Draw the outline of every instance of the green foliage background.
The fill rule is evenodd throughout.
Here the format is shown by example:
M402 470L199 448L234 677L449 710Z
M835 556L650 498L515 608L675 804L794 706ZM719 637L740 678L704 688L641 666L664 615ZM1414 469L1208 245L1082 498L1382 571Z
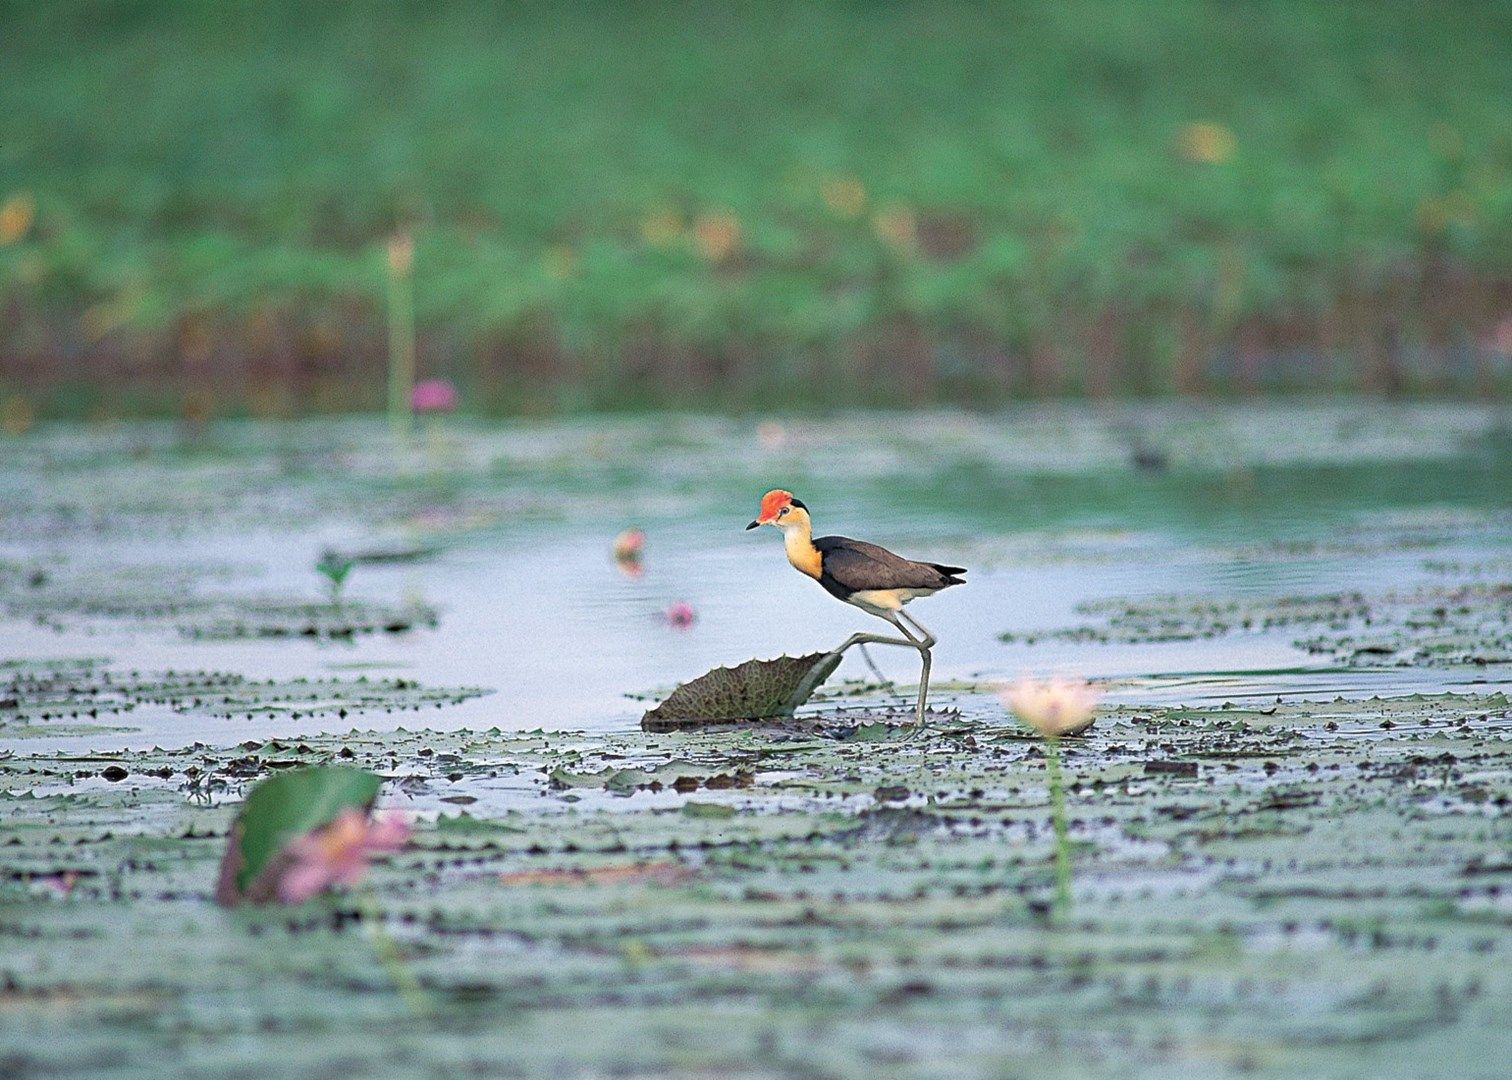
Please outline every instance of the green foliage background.
M1153 0L683 3L221 3L79 0L52 4L2 3L0 191L33 200L36 222L0 251L9 359L172 345L191 319L234 339L257 317L301 327L307 350L381 355L385 239L400 228L416 234L415 295L425 364L468 376L493 349L506 385L539 377L565 386L555 404L602 404L652 382L697 394L715 386L747 401L778 391L865 397L875 369L851 356L860 344L920 340L885 371L926 366L921 393L972 387L984 354L1058 350L1072 367L1103 313L1118 315L1106 350L1139 362L1123 382L1141 391L1169 384L1181 325L1196 326L1206 347L1221 347L1247 319L1325 318L1343 296L1367 297L1367 313L1399 312L1406 337L1433 336L1437 294L1475 298L1438 315L1455 332L1480 332L1505 306L1512 245L1512 5L1505 3ZM526 370L531 347L553 352L549 376Z

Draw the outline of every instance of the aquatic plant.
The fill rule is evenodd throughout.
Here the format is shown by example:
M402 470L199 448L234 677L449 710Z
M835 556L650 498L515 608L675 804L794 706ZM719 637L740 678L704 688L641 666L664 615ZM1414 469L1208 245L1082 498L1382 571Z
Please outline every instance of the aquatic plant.
M621 531L614 539L612 546L612 554L617 567L628 577L639 577L643 572L643 558L645 535L641 529L632 527Z
M368 770L334 765L318 765L281 772L259 782L248 795L232 827L221 866L215 899L225 907L240 903L297 902L310 897L339 881L352 882L360 875L360 867L353 869L353 856L364 858L365 831L354 835L349 827L328 836L321 832L344 815L355 811L365 822L382 782ZM287 875L301 867L293 885L285 885Z
M1000 698L1018 719L1049 740L1082 732L1092 725L1099 694L1086 682L1057 678L1041 681L1025 677L1001 689Z
M430 466L433 470L440 465L441 449L441 418L457 408L459 395L452 381L442 378L428 378L415 383L410 391L409 402L414 413L421 417L425 436L425 447Z
M354 560L331 549L325 549L315 564L315 570L326 579L330 589L332 606L339 606L345 581L354 565Z
M372 856L400 851L411 841L412 827L399 814L372 815L372 807L382 780L366 770L341 766L319 765L290 770L264 779L253 788L235 821L221 865L215 897L225 907L243 902L300 905L339 887L350 888L362 882ZM429 1000L383 927L381 914L369 896L361 901L376 955L409 1007L417 1014L429 1012Z
M785 655L771 660L751 659L733 667L718 667L675 688L662 702L642 715L641 726L646 731L667 731L735 721L791 717L796 709L806 703L815 690L838 668L842 656L832 651L790 657Z
M663 617L668 624L679 629L685 629L692 626L696 619L696 613L691 604L683 600L672 602L663 612Z
M394 813L370 816L357 808L349 807L327 824L304 834L289 842L285 849L292 862L278 880L277 893L280 902L297 904L326 892L337 886L352 887L361 881L372 855L402 850L413 832L406 819Z
M645 540L645 534L641 529L632 527L622 531L615 537L612 547L613 556L617 560L638 559L642 556Z
M35 200L29 192L19 191L8 196L0 205L0 245L7 245L16 243L23 239L32 226L36 216L36 207Z
M190 1057L208 1069L257 1051L267 1070L383 1073L401 1052L417 1067L445 1073L463 1058L496 1074L730 1071L732 1061L791 1073L789 1047L813 1045L836 1076L876 1073L878 1047L911 1046L910 1065L977 1075L1160 1073L1253 1071L1311 1075L1360 1074L1478 1075L1499 1052L1509 981L1500 915L1509 886L1505 821L1512 713L1504 693L1102 710L1077 755L1076 780L1098 792L1099 845L1077 848L1077 872L1098 879L1052 936L1023 925L1024 905L1045 879L1045 859L1024 841L1044 826L1044 758L993 697L962 692L960 717L920 733L869 720L886 699L849 693L804 721L665 734L632 730L429 730L409 717L399 730L338 730L312 721L305 736L259 740L228 734L201 745L77 754L43 740L0 758L0 978L11 1023L0 1023L0 1058L36 1073L72 1074L107 1047L117 1071L168 1072ZM231 797L252 781L328 761L393 776L408 805L435 819L402 854L373 860L364 887L326 902L224 911L202 902L236 805L184 797L192 773ZM371 925L393 928L410 969L445 1012L445 1023L420 1022L357 943ZM581 1019L581 1038L559 1038L562 1016ZM66 899L46 879L75 874ZM634 942L637 970L628 978L624 942Z
M449 413L455 410L458 404L459 397L455 387L449 380L441 378L430 378L415 383L410 394L410 405L414 412L421 414Z
M1018 719L1043 736L1055 846L1055 914L1062 917L1069 911L1071 900L1070 886L1071 872L1068 829L1066 819L1059 741L1062 736L1084 733L1092 724L1099 694L1087 683L1057 678L1039 681L1025 677L1003 688L1000 693L1001 700Z

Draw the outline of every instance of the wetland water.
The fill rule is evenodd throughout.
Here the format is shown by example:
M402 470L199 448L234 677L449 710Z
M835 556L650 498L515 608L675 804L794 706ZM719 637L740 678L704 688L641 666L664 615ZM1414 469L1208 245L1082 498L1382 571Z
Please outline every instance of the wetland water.
M170 425L54 426L0 444L0 840L5 845L0 1069L148 1070L166 1052L186 1069L214 1067L261 1029L251 1069L371 1069L363 1024L382 1022L415 1072L443 1068L937 1074L1039 1067L1074 1072L1407 1071L1486 1075L1508 1040L1488 1017L1506 1014L1507 686L1512 671L1512 428L1490 406L1343 404L1123 409L1043 406L997 414L863 414L781 423L673 417L447 426L398 448L376 420L218 425L193 437ZM402 1012L360 941L324 916L287 924L207 908L227 814L252 780L286 764L352 758L391 779L384 799L421 815L416 848L377 871L375 904L403 930L417 973L447 1003L449 1035ZM717 664L828 647L872 623L790 569L771 531L744 532L761 492L778 485L798 492L827 531L970 567L968 584L910 607L936 634L935 731L918 739L878 722L905 716L917 660L873 647L895 690L875 686L854 655L798 727L647 737L635 725L652 698ZM1077 904L1073 926L1047 927L1043 759L1004 719L988 685L1024 671L1080 674L1104 683L1109 710L1070 753ZM314 563L327 548L358 557L339 605L329 602ZM630 525L647 533L639 574L610 559L612 537ZM661 613L676 600L693 605L693 625L673 627ZM564 1047L561 1024L604 1033ZM251 949L271 956L255 980L244 970Z
M940 636L935 673L946 702L950 684L998 680L1022 671L1063 671L1109 681L1114 700L1159 702L1466 687L1507 678L1496 665L1405 667L1403 654L1307 652L1294 647L1342 611L1282 626L1273 605L1335 594L1402 594L1507 578L1512 478L1492 415L1478 409L1377 409L1361 406L1302 412L1096 413L1054 409L987 418L950 415L855 417L771 427L684 418L450 430L398 458L381 426L350 421L216 430L195 441L163 426L55 430L5 448L4 566L0 654L24 658L93 656L136 670L204 668L266 679L362 672L496 691L431 718L433 725L613 729L633 725L644 705L626 696L665 688L724 662L825 648L876 621L837 602L788 567L775 534L743 532L760 492L779 485L796 489L814 508L819 530L872 539L908 554L970 565L969 584L910 607ZM355 567L344 598L360 620L364 604L399 610L418 601L437 611L436 622L402 633L306 636L308 611L326 595L313 566L324 548L391 557ZM1081 607L1172 596L1231 601L1236 632L1215 633L1177 605L1158 626L1100 635L1110 615ZM208 732L143 707L125 745L282 733L276 717ZM648 532L640 576L622 574L608 554L614 533L631 525ZM916 680L916 658L874 646L873 659L899 682ZM661 612L683 599L697 612L690 628L669 626ZM1160 469L1135 466L1135 448L1166 461ZM868 674L854 655L839 677ZM264 601L289 608L260 619Z

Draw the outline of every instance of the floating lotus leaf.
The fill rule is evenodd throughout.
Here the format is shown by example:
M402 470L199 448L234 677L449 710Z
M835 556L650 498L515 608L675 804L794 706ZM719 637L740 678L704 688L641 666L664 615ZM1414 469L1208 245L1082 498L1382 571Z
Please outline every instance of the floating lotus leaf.
M64 734L64 724L118 718L131 712L150 725L154 714L171 713L223 719L269 714L343 716L369 711L416 710L461 702L486 692L475 688L428 687L404 678L330 677L254 680L237 673L214 671L124 671L90 657L0 662L0 736L14 738L45 733Z
M1243 1054L1205 1072L1233 1076L1232 1061L1263 1061L1255 1075L1482 1075L1501 1054L1512 974L1505 960L1506 814L1512 719L1504 693L1159 707L1108 704L1087 737L1063 745L1076 893L1074 921L1047 931L1041 900L1052 887L1045 756L988 695L963 691L954 722L887 745L751 724L689 732L317 731L292 739L73 754L38 742L0 760L0 1059L15 1075L219 1075L233 1059L250 1075L382 1075L396 1055L443 1074L461 1057L497 1075L679 1073L691 1063L785 1075L795 1070L783 1047L814 1045L827 1075L876 1075L876 1050L916 1023L936 1073L1081 1076L1180 1075L1224 1046ZM415 843L372 866L360 895L302 908L245 907L230 919L208 901L242 791L306 763L343 763L390 778L385 799L418 815ZM417 980L449 1009L443 1024L413 1015L370 947L369 926L385 926ZM839 725L862 700L853 694L818 717ZM562 1039L563 1011L582 1031Z
M1438 667L1499 664L1512 660L1512 583L1467 581L1451 585L1431 585L1372 593L1355 592L1304 596L1234 597L1181 594L1101 600L1079 605L1078 612L1102 618L1105 622L998 635L1002 641L1032 644L1042 640L1135 644L1187 641L1300 627L1316 628L1314 633L1293 643L1310 653L1329 656L1338 664Z
M770 660L752 659L733 667L719 667L674 689L660 705L644 713L641 726L648 731L663 731L709 724L791 716L841 663L839 653L823 652L794 657L784 656Z

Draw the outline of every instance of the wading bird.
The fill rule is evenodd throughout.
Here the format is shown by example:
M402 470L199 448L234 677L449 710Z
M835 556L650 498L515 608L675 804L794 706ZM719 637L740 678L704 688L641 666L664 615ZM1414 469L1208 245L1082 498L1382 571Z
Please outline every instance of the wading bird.
M787 559L796 569L818 581L830 594L892 624L904 636L900 638L856 632L834 652L842 653L854 645L873 643L912 647L920 653L922 662L916 722L923 725L931 663L931 650L937 639L929 630L901 609L912 600L961 583L965 568L906 559L876 545L840 536L813 538L811 517L805 505L786 490L774 489L763 495L757 517L746 528L771 525L783 531Z

